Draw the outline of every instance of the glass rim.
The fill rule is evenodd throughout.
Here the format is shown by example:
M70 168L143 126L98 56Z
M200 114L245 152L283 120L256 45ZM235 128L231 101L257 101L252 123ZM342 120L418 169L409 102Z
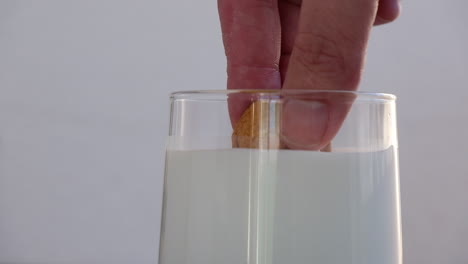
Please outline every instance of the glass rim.
M209 100L213 100L213 97L220 96L225 96L235 94L254 94L262 96L298 95L330 94L339 95L351 95L355 96L355 100L376 101L382 101L393 102L397 100L397 96L387 93L359 91L337 90L308 90L290 89L286 90L282 89L231 89L229 90L225 89L223 90L197 90L177 91L170 94L170 98L174 100L181 99L186 99L200 101Z

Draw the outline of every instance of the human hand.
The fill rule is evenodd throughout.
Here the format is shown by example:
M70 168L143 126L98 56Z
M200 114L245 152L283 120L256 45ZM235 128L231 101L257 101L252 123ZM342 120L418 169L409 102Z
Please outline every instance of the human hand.
M395 20L399 14L400 6L397 0L243 0L218 0L223 35L228 65L228 89L286 89L343 90L353 91L357 89L362 72L369 34L372 26L386 23ZM329 143L337 132L349 109L318 102L285 102L283 109L284 123L281 136L289 148L321 149ZM249 102L230 105L230 113L234 123L248 107Z

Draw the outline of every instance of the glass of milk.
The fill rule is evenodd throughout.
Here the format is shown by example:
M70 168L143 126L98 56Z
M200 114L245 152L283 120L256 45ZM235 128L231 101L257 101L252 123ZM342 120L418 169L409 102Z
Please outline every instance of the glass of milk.
M167 148L162 227L160 249L160 264L391 264L402 264L397 130L396 125L395 96L389 94L339 91L267 90L180 91L171 95L171 120ZM297 102L302 104L326 105L326 118L308 116L307 110L296 114L302 121L326 122L330 144L320 149L291 145L283 140L290 118L286 108ZM308 136L306 130L298 134Z

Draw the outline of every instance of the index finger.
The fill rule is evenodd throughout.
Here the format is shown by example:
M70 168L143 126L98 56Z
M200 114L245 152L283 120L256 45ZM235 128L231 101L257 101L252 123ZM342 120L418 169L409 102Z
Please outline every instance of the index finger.
M279 65L281 45L281 27L277 0L218 0L218 4L225 48L227 60L228 89L281 89L281 82L279 70ZM229 110L232 121L234 125L251 102L234 98L230 98Z

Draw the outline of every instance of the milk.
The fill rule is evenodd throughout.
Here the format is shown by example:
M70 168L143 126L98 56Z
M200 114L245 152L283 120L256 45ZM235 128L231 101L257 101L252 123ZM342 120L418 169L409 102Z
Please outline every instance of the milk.
M382 151L355 153L330 153L303 151L279 150L272 151L239 149L187 151L167 151L165 190L165 199L160 258L160 264L303 264L308 263L339 264L343 263L364 264L401 264L398 178L396 168L395 150L391 148Z

